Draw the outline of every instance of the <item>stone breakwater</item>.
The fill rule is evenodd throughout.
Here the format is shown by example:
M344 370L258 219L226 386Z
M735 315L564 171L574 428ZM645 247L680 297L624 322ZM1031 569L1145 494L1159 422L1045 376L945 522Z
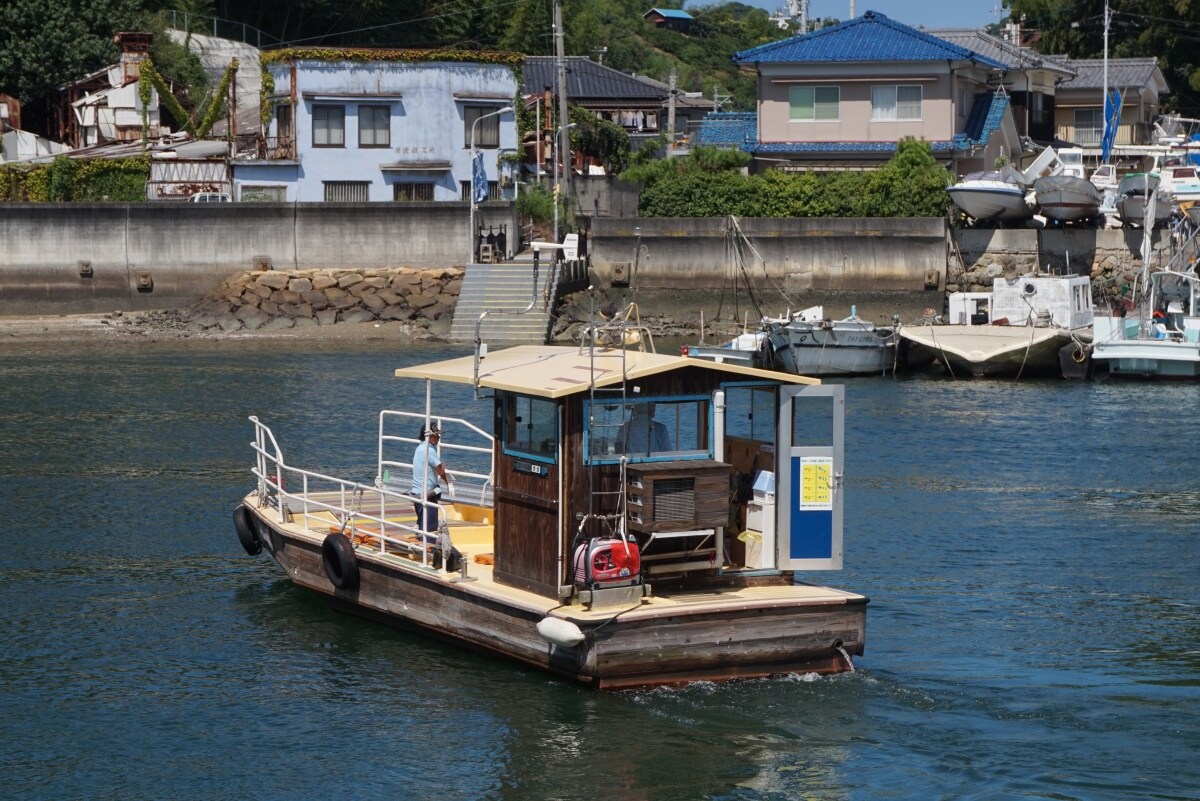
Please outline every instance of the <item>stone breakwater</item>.
M463 269L454 267L428 269L399 268L389 269L343 269L246 271L229 276L217 289L185 312L186 328L198 332L226 332L287 329L297 327L380 321L399 321L427 329L439 322L448 327L462 285Z

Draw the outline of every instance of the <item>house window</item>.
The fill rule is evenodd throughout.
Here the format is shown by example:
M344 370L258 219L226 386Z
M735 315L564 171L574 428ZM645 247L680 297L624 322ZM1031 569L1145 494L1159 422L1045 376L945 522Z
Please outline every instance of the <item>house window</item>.
M293 135L292 121L293 117L292 112L292 105L289 103L281 103L274 106L274 110L276 121L276 133L278 138L283 139L290 139Z
M394 184L394 201L434 201L434 184L429 182L423 182L421 183L400 183Z
M1101 143L1104 123L1101 109L1076 109L1074 113L1074 142L1080 145L1097 145Z
M359 148L375 148L390 147L390 110L388 106L359 106L358 111L359 133Z
M795 121L820 120L839 120L840 88L835 86L795 86L789 88L790 120Z
M500 143L500 115L494 113L497 109L493 107L481 106L465 106L464 111L464 147L471 147L472 141L472 129L474 129L474 143L476 148L498 148Z
M895 86L872 86L872 107L871 120L876 121L921 120L922 87L918 85L899 85Z
M343 106L325 105L314 105L313 110L313 147L344 147L345 142L344 131L344 122L345 111Z
M552 400L512 394L506 394L503 401L504 421L504 450L506 454L552 463L556 460L557 446L557 413L556 402Z
M269 186L243 185L240 189L239 199L243 202L286 202L286 187L277 185Z
M488 200L490 201L503 199L498 181L488 181ZM460 181L460 200L470 202L471 200L471 181Z
M364 181L323 181L324 191L324 200L328 202L368 202L370 182Z

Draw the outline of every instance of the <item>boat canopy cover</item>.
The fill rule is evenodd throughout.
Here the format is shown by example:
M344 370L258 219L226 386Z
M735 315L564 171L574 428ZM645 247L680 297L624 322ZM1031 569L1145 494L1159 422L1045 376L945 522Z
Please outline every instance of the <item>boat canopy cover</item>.
M684 368L695 368L735 378L768 380L775 383L821 384L819 379L730 364L720 364L706 360L627 350L624 356L624 377L622 373L622 355L619 349L598 349L592 354L574 347L536 346L517 346L488 353L479 366L479 386L488 388L553 399L588 391L594 374L596 387L617 385L624 379L632 381ZM475 376L474 356L465 357L397 369L396 377L426 379L471 385Z
M991 181L1007 183L1011 184L1015 182L1011 175L1003 172L995 171L981 171L967 174L963 178L959 183L979 181Z

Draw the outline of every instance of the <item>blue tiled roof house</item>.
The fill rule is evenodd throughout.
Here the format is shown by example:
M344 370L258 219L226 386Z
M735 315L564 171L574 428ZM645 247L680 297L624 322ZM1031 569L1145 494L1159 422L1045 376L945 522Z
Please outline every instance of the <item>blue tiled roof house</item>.
M937 158L957 170L989 168L999 155L1014 159L1021 147L1006 94L996 91L1010 67L997 59L895 21L870 10L857 19L734 54L739 66L758 72L757 143L751 149L758 169L789 164L807 169L871 168L890 158L898 141L908 136L929 141Z

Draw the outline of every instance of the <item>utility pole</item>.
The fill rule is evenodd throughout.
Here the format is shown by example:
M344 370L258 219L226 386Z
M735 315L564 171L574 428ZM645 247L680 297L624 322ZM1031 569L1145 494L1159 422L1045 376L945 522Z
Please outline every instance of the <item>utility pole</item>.
M667 129L669 138L668 150L673 150L676 142L675 129L676 98L677 90L676 86L677 82L677 72L675 68L672 68L669 78L669 89Z
M1103 73L1102 116L1103 120L1102 137L1102 146L1107 141L1109 125L1109 109L1108 62L1110 18L1109 3L1105 0L1104 9L1104 20L1103 41L1104 45L1103 66Z
M556 67L556 77L558 89L559 121L559 153L563 163L560 173L561 185L556 202L562 198L571 196L571 177L568 110L564 45L564 35L562 9L562 0L554 0L554 24ZM556 241L562 241L556 226Z

